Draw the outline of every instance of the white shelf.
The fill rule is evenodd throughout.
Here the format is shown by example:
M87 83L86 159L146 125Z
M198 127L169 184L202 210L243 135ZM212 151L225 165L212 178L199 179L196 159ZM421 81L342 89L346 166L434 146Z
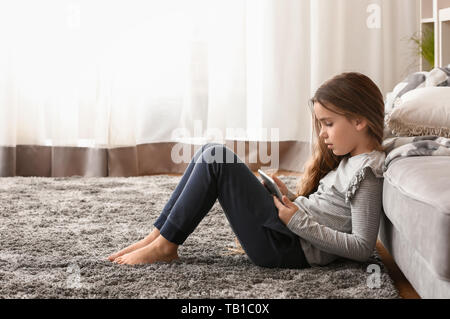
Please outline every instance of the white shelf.
M446 66L450 64L450 8L448 8L439 10L439 25L440 33L439 37L440 49L439 62L439 66Z
M437 21L433 18L423 18L422 20L421 18L421 23L434 23Z
M432 28L434 31L435 42L434 40L434 67L440 67L445 66L450 63L450 0L420 0L420 35L425 28ZM421 58L420 61L420 71L429 71L431 67L425 59Z
M442 22L450 21L450 8L445 8L447 9L443 9L439 10L439 21Z

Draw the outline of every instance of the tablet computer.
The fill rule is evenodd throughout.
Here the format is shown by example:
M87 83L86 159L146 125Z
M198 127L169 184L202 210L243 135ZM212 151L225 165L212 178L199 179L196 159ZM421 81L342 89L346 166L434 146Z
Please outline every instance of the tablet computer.
M270 193L276 196L282 203L282 194L274 180L260 169L258 169L258 172L264 181L266 188Z

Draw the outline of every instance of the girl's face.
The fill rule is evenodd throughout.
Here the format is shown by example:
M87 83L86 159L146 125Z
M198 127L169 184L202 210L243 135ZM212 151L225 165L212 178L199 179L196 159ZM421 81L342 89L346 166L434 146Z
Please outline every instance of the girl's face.
M368 146L370 142L365 132L366 121L363 119L353 120L349 121L345 116L338 114L327 109L317 102L314 102L314 112L317 119L320 123L320 131L319 138L323 139L324 143L332 150L334 154L338 156L349 154L352 156L371 151L371 150Z

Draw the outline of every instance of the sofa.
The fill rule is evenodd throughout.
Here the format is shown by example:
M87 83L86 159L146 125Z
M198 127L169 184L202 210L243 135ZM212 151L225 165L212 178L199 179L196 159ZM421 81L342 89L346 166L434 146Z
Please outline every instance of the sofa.
M384 174L383 197L383 208L379 233L379 239L418 294L423 298L450 298L450 156L431 156L427 159L420 156L394 160ZM447 170L440 169L447 166Z
M419 156L398 157L391 161L384 172L382 213L378 238L416 291L423 298L450 298L450 156L426 156L426 153ZM393 121L389 122L389 114L398 107L402 107L402 95L406 95L410 91L432 86L439 87L450 86L450 68L438 68L428 72L418 72L411 75L396 86L385 101L386 120L385 139L395 136L438 135L446 138L450 137L449 130L450 109L448 105L441 106L441 121L448 121L439 124L439 131L435 126L433 131L423 131L423 127L412 131L411 127L399 129L398 120L393 126ZM421 117L433 112L425 109ZM429 105L420 101L420 108ZM428 123L424 126L429 130L432 124ZM419 95L420 91L415 91L415 100ZM414 114L409 109L405 114ZM438 74L439 80L432 77Z

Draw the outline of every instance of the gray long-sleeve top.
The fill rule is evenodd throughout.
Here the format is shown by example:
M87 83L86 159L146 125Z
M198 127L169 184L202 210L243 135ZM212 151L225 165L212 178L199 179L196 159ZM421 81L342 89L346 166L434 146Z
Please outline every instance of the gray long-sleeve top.
M314 265L325 265L340 257L348 258L358 261L366 261L371 255L375 247L379 228L382 203L383 172L382 168L385 158L385 152L373 151L369 153L364 153L351 157L343 158L337 168L331 171L321 179L317 191L308 197L302 196L297 197L294 202L299 208L287 225L289 229L300 237L300 243L309 264Z

